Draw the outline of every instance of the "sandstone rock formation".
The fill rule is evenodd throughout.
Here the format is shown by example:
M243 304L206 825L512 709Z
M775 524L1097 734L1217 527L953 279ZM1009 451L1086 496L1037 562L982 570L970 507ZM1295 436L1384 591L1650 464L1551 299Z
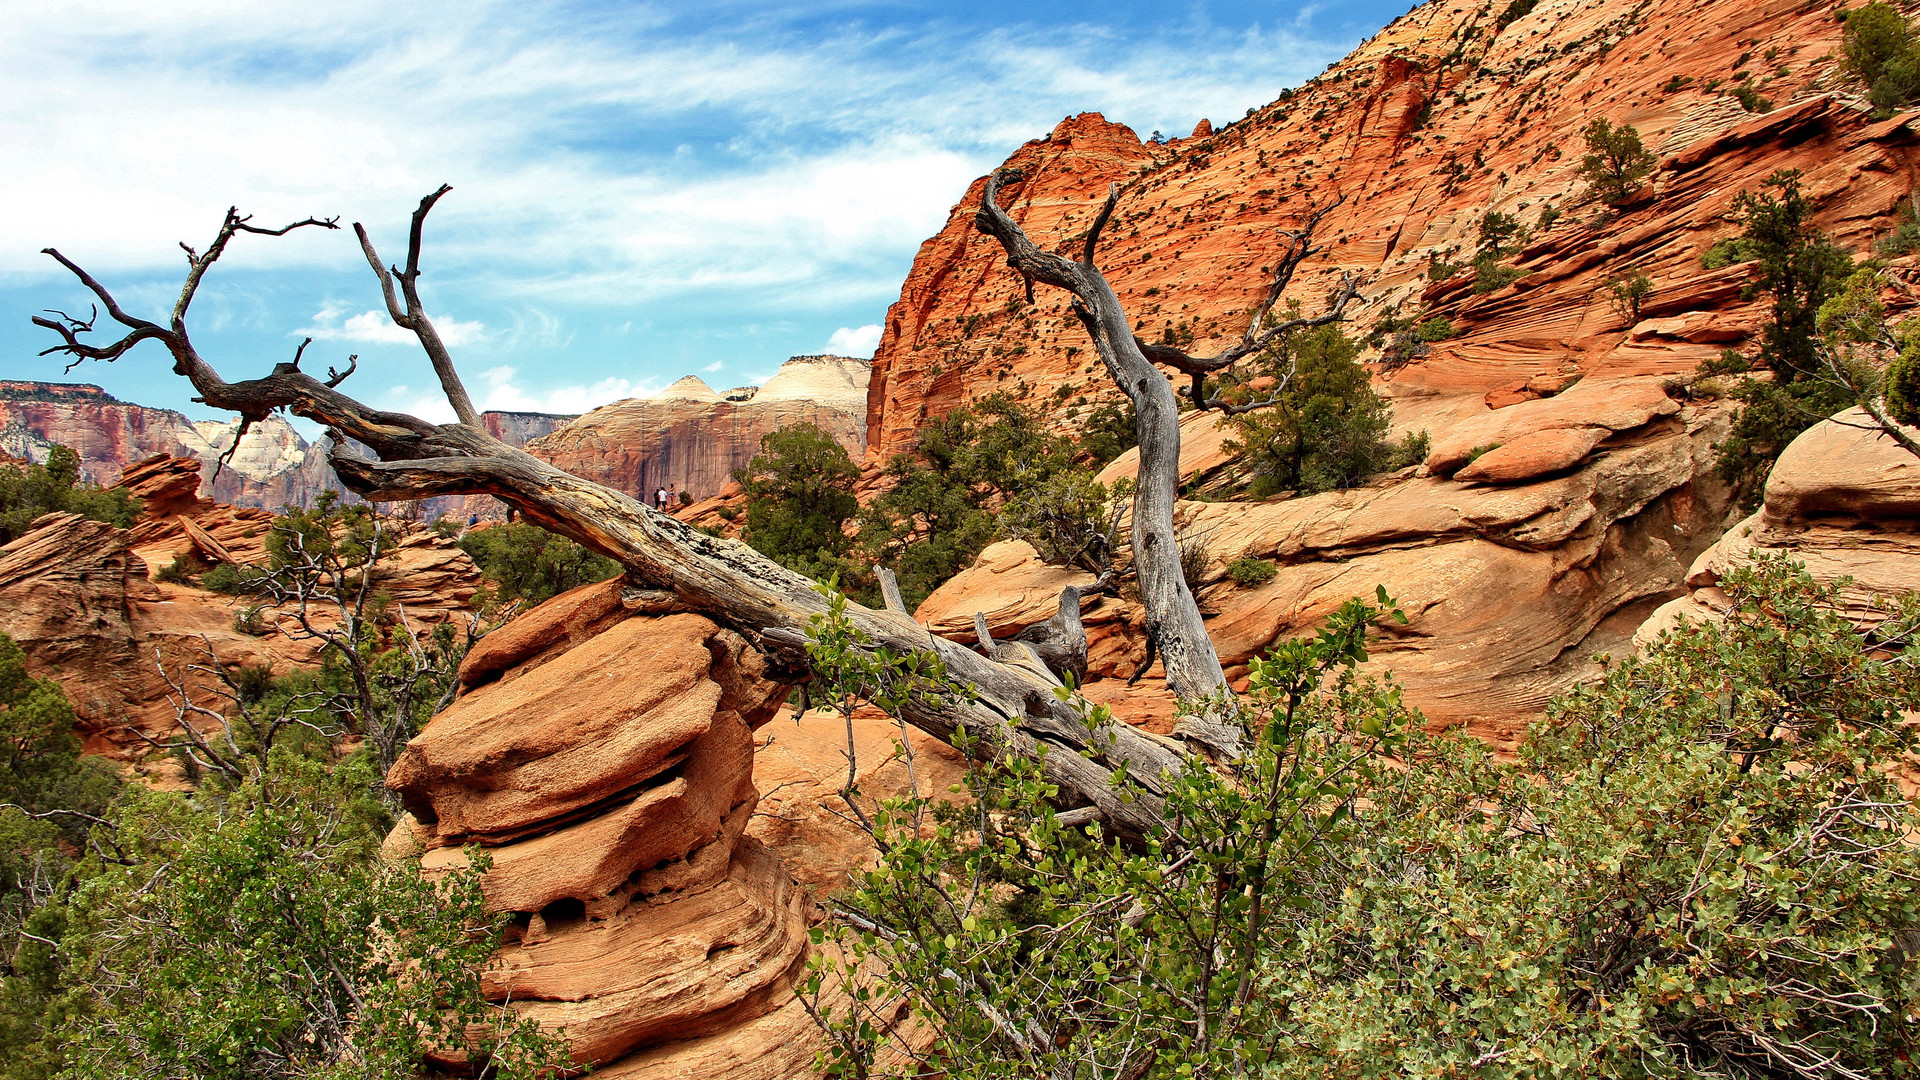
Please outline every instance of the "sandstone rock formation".
M1761 509L1735 526L1694 560L1684 581L1691 592L1662 606L1637 630L1636 641L1644 645L1677 620L1709 621L1728 600L1716 585L1727 572L1763 552L1787 552L1821 582L1850 577L1839 598L1845 612L1865 629L1890 613L1889 599L1920 587L1920 459L1897 446L1891 438L1860 426L1871 422L1855 408L1804 432L1785 449L1768 480Z
M1156 147L1094 113L1070 118L1008 159L1026 178L1002 202L1043 247L1076 243L1114 181L1129 187L1101 241L1098 261L1147 339L1171 338L1198 356L1238 336L1281 247L1276 233L1336 199L1289 294L1313 311L1342 272L1364 280L1355 333L1384 316L1449 319L1456 333L1415 358L1380 359L1375 386L1393 405L1396 432L1427 431L1432 443L1424 465L1353 492L1262 504L1191 504L1187 529L1214 553L1201 599L1230 674L1278 638L1306 630L1342 599L1387 585L1413 618L1374 654L1436 723L1461 724L1505 746L1594 652L1620 646L1651 608L1681 591L1689 564L1732 523L1710 448L1731 407L1693 399L1686 387L1700 361L1753 342L1766 302L1743 294L1752 266L1703 269L1700 253L1735 230L1731 200L1780 168L1798 168L1822 226L1854 251L1870 246L1912 184L1913 114L1877 122L1843 87L1834 62L1840 26L1826 5L1549 0L1500 28L1503 5L1421 5L1304 87L1228 126ZM1041 288L1030 305L996 244L973 229L979 181L920 253L883 330L869 396L868 463L910 447L917 425L981 394L1003 390L1039 407L1065 430L1089 407L1118 398L1060 292ZM973 610L984 610L996 636L1047 617L1066 574L1006 545L930 597L919 613L939 631L969 638ZM1616 209L1590 200L1578 175L1585 126L1596 117L1634 125L1660 161L1648 190ZM1512 262L1525 276L1498 289L1476 294L1471 268L1433 281L1432 262L1469 262L1486 212L1512 214L1532 232ZM1191 489L1233 490L1232 428L1213 413L1184 418L1181 472ZM1108 596L1086 607L1096 677L1130 673L1145 653L1129 603ZM1088 692L1135 703L1122 713L1158 725L1167 711L1152 674L1129 692L1092 682ZM1222 581L1223 563L1244 554L1278 561L1275 580L1247 590ZM1608 279L1643 272L1654 288L1635 314L1607 302ZM1729 93L1750 84L1776 107L1749 113ZM1101 474L1109 482L1136 469L1129 454Z
M310 505L322 490L340 488L325 460L330 444L325 438L311 444L283 419L274 415L252 426L236 453L215 472L215 464L232 447L238 421L191 421L179 412L120 402L95 385L0 380L0 451L27 460L44 461L51 445L71 446L81 457L83 478L98 484L114 484L126 468L153 455L194 458L206 465L199 495L231 505L272 509ZM516 446L552 430L572 417L542 414L489 412L482 415L489 433Z
M1513 403L1552 394L1569 380L1679 377L1755 329L1760 304L1739 295L1751 268L1701 269L1699 252L1731 232L1730 201L1778 168L1800 168L1822 225L1855 251L1867 247L1911 184L1908 116L1877 123L1842 88L1834 63L1840 28L1830 5L1711 1L1549 0L1499 29L1500 4L1422 4L1305 86L1213 133L1154 146L1094 113L1070 118L1008 159L1028 177L1002 200L1039 244L1068 244L1089 225L1111 181L1130 185L1102 239L1099 262L1146 337L1191 340L1195 355L1238 334L1280 247L1276 231L1296 225L1303 210L1344 198L1319 229L1325 250L1302 265L1291 294L1312 309L1342 271L1366 281L1354 326L1362 331L1386 313L1449 318L1459 332L1381 382L1401 430L1430 430L1438 445ZM1077 411L1116 398L1060 292L1042 288L1031 305L995 243L972 227L982 182L973 184L938 235L923 243L875 355L868 414L869 460L909 448L917 424L981 394L1003 390L1037 405L1088 397L1054 413L1064 427ZM1613 212L1585 198L1578 172L1584 126L1597 117L1634 125L1662 161L1648 196ZM1526 277L1476 296L1470 270L1430 282L1429 260L1469 261L1486 211L1512 214L1535 231L1515 260ZM1606 302L1603 281L1628 270L1649 274L1654 288L1631 326ZM1729 94L1747 84L1778 106L1765 114L1748 113ZM1549 206L1560 215L1550 228L1536 228Z
M808 952L813 903L758 841L744 833L755 808L753 730L771 719L787 693L744 640L695 614L654 615L638 609L639 596L616 579L559 596L483 640L461 667L462 695L412 742L387 779L410 811L387 845L396 857L415 852L428 872L466 864L463 845L481 844L494 859L483 885L492 906L516 913L515 926L484 984L489 995L563 1032L576 1061L613 1077L787 1077L807 1074L817 1047L811 1021L790 992Z
M1713 478L1711 442L1725 430L1722 409L1622 397L1618 412L1592 408L1572 393L1539 403L1561 410L1541 423L1578 419L1599 429L1579 462L1512 478L1397 474L1360 489L1264 503L1183 503L1185 534L1206 544L1211 558L1195 589L1229 678L1243 686L1249 659L1284 638L1309 631L1345 599L1385 586L1410 616L1406 626L1388 626L1373 653L1375 666L1390 670L1436 726L1461 725L1499 747L1510 747L1551 696L1587 672L1586 657L1621 645L1647 611L1679 589L1690 561L1722 530L1728 494ZM1024 542L990 546L977 563L932 594L915 614L936 633L970 640L974 611L983 612L996 639L1051 617L1062 585L1089 583L1087 575L1044 565ZM1150 724L1163 723L1171 705L1151 678L1127 692L1099 682L1129 677L1146 655L1135 604L1105 595L1082 605L1090 647L1090 698L1129 705L1117 715ZM1274 560L1278 573L1265 585L1243 589L1225 577L1225 563L1243 556ZM1595 400L1614 401L1613 390L1594 389Z
M696 376L687 376L653 397L627 400L602 407L527 445L529 451L577 475L637 496L650 497L655 490L673 483L700 501L716 495L729 483L733 470L746 465L759 450L762 436L792 424L812 423L824 428L858 457L864 442L869 361L834 356L803 356L791 358L769 382L744 401L721 397Z
M139 732L158 739L173 730L176 717L160 667L177 674L189 663L207 664L210 652L222 666L264 665L279 673L318 662L312 644L273 631L257 637L234 629L234 617L244 601L183 585L153 581L150 574L190 551L204 561L260 562L272 516L263 510L225 506L199 497L201 462L160 456L129 468L124 484L143 500L143 516L131 531L67 514L47 515L29 532L0 551L0 629L21 644L34 674L59 680L74 705L86 751L125 760L162 783L172 778L166 761L150 762ZM394 523L406 533L395 561L384 568L385 583L416 629L461 615L480 584L478 570L459 548L414 525Z

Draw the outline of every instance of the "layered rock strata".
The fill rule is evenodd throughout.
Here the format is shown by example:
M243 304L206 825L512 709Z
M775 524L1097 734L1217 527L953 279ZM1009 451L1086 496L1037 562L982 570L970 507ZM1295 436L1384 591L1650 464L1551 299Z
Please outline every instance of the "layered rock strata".
M789 426L809 422L828 432L858 459L864 447L870 361L825 355L793 357L758 391L730 391L723 398L696 376L687 376L653 397L627 400L604 406L527 445L528 451L572 473L638 497L649 498L658 489L673 484L699 501L713 497L729 484L733 471L746 465L760 449L762 436Z
M1128 185L1096 257L1144 338L1170 337L1200 356L1237 339L1290 230L1310 208L1333 204L1289 295L1314 310L1343 272L1360 276L1363 301L1349 313L1362 332L1384 314L1449 319L1455 332L1379 385L1393 400L1400 430L1429 429L1436 439L1489 423L1501 406L1552 394L1572 379L1687 376L1701 360L1747 340L1760 320L1760 302L1741 295L1752 267L1702 268L1700 252L1735 231L1731 201L1779 168L1799 168L1822 227L1857 252L1894 224L1893 210L1911 187L1916 136L1910 114L1875 122L1836 70L1840 25L1834 5L1723 0L1546 0L1502 26L1503 3L1421 4L1318 77L1228 126L1157 146L1094 113L1072 117L1007 159L1026 176L1002 201L1043 248L1077 244L1114 181ZM1116 398L1062 292L1042 287L1031 304L996 243L972 226L983 183L977 180L918 254L876 349L868 408L868 455L874 462L911 447L918 425L980 395L1002 391L1049 409L1064 428L1077 412ZM1586 126L1596 118L1633 125L1659 161L1648 188L1630 204L1610 209L1589 198L1579 174ZM1471 262L1487 212L1509 214L1532 232L1507 262L1525 275L1493 291L1476 292L1470 267L1441 277L1433 265ZM1633 271L1648 274L1653 290L1636 312L1608 303L1607 280ZM1551 453L1577 453L1569 435Z
M482 640L462 664L462 695L412 742L387 779L409 810L387 845L391 854L417 856L429 874L467 865L466 845L479 845L493 858L483 886L490 905L514 914L514 926L484 980L487 994L564 1035L576 1063L613 1077L787 1077L807 1074L817 1048L811 1020L791 992L808 952L813 903L758 841L744 834L759 798L753 779L754 730L773 716L787 693L744 640L699 615L639 611L637 595L618 579L563 594Z
M1713 442L1724 434L1724 410L1676 402L1657 392L1582 383L1583 387L1536 404L1531 422L1544 431L1578 431L1588 449L1574 462L1544 456L1497 471L1458 468L1450 478L1414 468L1351 491L1254 503L1181 503L1179 512L1187 542L1205 545L1209 558L1194 586L1211 635L1232 680L1243 686L1249 660L1282 639L1308 632L1346 599L1385 586L1410 617L1406 626L1388 625L1372 653L1374 666L1390 670L1435 726L1462 726L1499 747L1510 747L1553 695L1588 672L1587 656L1623 645L1646 612L1681 589L1690 562L1719 534L1727 519L1727 493L1713 476ZM988 548L976 565L944 584L916 613L938 634L969 641L974 611L982 612L996 639L1052 617L1061 586L1089 582L1087 575L1045 565L1025 543L1008 542ZM1165 722L1171 705L1152 679L1127 691L1120 688L1147 655L1137 603L1104 595L1083 606L1090 653L1089 697L1128 706L1117 714L1150 727ZM1274 562L1274 579L1250 589L1231 582L1225 566L1243 556ZM1221 460L1198 450L1183 465L1202 473Z

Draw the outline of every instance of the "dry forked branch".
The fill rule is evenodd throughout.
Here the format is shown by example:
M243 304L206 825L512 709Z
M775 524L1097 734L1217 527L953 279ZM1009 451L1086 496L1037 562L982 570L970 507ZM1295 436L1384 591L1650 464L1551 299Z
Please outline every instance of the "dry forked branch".
M1132 545L1151 658L1156 651L1164 663L1168 685L1184 703L1230 702L1231 694L1194 597L1180 568L1180 549L1173 518L1179 483L1180 432L1178 398L1155 364L1164 364L1193 377L1192 398L1199 407L1240 413L1270 402L1235 406L1203 396L1205 376L1267 349L1289 331L1333 323L1357 294L1359 282L1347 274L1324 315L1269 324L1268 311L1281 297L1301 262L1319 250L1311 244L1312 232L1338 201L1315 212L1300 229L1285 234L1288 242L1264 297L1240 341L1215 357L1197 358L1169 346L1149 345L1137 338L1113 288L1094 263L1099 236L1125 189L1113 184L1076 261L1042 250L997 202L1002 187L1025 179L1016 171L1002 169L988 178L975 226L1000 241L1010 266L1025 277L1067 290L1075 296L1073 310L1086 329L1109 375L1134 405L1140 464L1133 500ZM1231 757L1241 748L1240 728L1216 707L1192 710L1176 723L1174 734L1212 756Z
M80 279L130 333L110 346L96 348L82 341L92 324L35 318L63 339L49 351L84 359L115 359L146 339L164 342L204 403L256 422L279 408L323 425L335 445L328 461L346 488L370 500L405 501L443 495L487 494L500 499L536 523L619 562L636 589L668 591L684 609L699 611L761 645L795 682L806 678L806 633L829 604L813 583L737 541L708 537L620 492L583 480L490 436L480 425L449 357L419 298L417 285L424 220L447 188L424 198L413 218L406 270L384 270L362 227L355 226L396 322L416 334L441 375L443 390L463 422L440 425L406 414L373 409L337 390L343 375L322 381L285 362L264 377L230 383L193 348L186 331L186 313L199 280L236 232L262 232L231 211L214 246L196 256L169 327L126 314L103 285L56 251L47 251ZM1094 733L1076 708L1054 696L1059 683L1043 666L997 662L932 634L901 611L876 611L848 603L846 615L874 647L901 653L923 650L936 654L956 681L976 688L971 697L925 695L905 704L900 716L935 737L950 740L964 727L990 755L1034 756L1046 745L1045 768L1066 807L1093 806L1115 832L1141 836L1161 831L1163 777L1182 768L1183 756L1175 747L1123 724ZM1117 791L1111 779L1121 765L1138 784L1132 792ZM356 442L376 455L370 460L349 449ZM1171 425L1175 411L1169 391L1165 409Z

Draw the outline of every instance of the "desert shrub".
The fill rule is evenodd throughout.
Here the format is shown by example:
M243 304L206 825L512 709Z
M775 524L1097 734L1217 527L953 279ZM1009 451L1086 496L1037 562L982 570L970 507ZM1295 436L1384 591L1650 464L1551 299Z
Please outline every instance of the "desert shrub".
M1100 469L1137 444L1136 416L1134 407L1129 400L1124 406L1109 403L1096 407L1084 419L1080 427L1079 448L1089 459L1092 468Z
M695 501L690 492L683 490L678 493L678 501L680 506L691 506Z
M621 571L617 563L540 527L522 522L469 530L458 543L492 586L497 599L535 605L563 592L614 576Z
M1260 586L1272 580L1277 574L1277 565L1271 560L1248 556L1244 556L1229 562L1226 568L1227 575L1236 585L1247 588Z
M1772 102L1751 86L1743 84L1733 88L1731 94L1739 103L1745 111L1763 113L1772 110Z
M1762 328L1760 346L1751 360L1771 371L1771 380L1746 379L1733 393L1743 404L1727 439L1719 445L1718 472L1736 489L1746 506L1756 505L1771 464L1795 435L1854 401L1852 393L1823 377L1819 320L1821 307L1840 294L1855 268L1852 259L1815 225L1813 204L1800 189L1798 171L1782 170L1768 177L1765 190L1740 192L1733 203L1744 227L1739 242L1741 253L1754 262L1754 278L1742 295L1771 295L1771 319ZM1731 368L1732 359L1723 359L1718 368Z
M255 591L260 587L257 571L232 564L221 562L199 574L199 586L207 591L228 595L239 595Z
M1583 134L1588 150L1579 169L1579 176L1586 181L1593 196L1609 203L1621 202L1635 194L1645 183L1656 163L1653 154L1645 149L1636 128L1625 124L1615 125L1604 118L1595 118L1584 130Z
M1188 529L1179 537L1179 564L1183 579L1190 590L1198 590L1204 582L1213 559L1211 531Z
M1630 327L1638 323L1642 306L1647 297L1653 292L1653 281L1644 271L1636 270L1608 276L1602 283L1608 303L1624 324Z
M255 637L264 636L272 632L273 626L266 613L266 607L258 604L251 604L243 607L235 615L232 621L232 627L236 632Z
M124 489L100 487L80 482L80 459L72 449L57 444L50 449L45 464L0 464L0 544L8 543L25 533L33 520L47 513L68 512L123 528L131 527L140 513L140 502Z
M1893 230L1878 240L1875 245L1876 253L1890 258L1910 254L1920 249L1920 192L1911 192L1899 203L1899 221Z
M1555 206L1548 204L1541 209L1533 229L1539 233L1544 233L1551 229L1561 216L1561 211Z
M1496 20L1496 33L1504 29L1513 22L1532 12L1537 5L1538 0L1510 0Z
M201 575L213 569L196 551L190 550L178 554L166 565L154 573L155 580L162 582L197 587Z
M1110 489L1082 470L1060 471L1007 501L998 517L1001 535L1028 541L1048 564L1077 567L1097 576L1110 566L1120 541L1120 525L1132 487L1131 481L1123 478Z
M714 511L723 521L732 522L738 518L738 510L730 506L721 506Z
M1869 100L1880 115L1888 115L1920 95L1920 45L1912 28L1895 7L1878 1L1848 12L1843 30L1842 68L1867 88Z
M1006 395L994 393L951 411L920 429L913 453L896 456L886 468L893 485L861 512L858 547L861 557L894 567L905 602L912 607L971 560L1002 531L990 509L996 499L1011 503L1073 467L1078 448L1069 440L1050 432L1040 415Z
M1525 271L1518 268L1498 265L1496 257L1484 255L1476 258L1473 264L1474 276L1472 290L1475 295L1482 295L1496 291L1525 276Z
M852 490L860 470L837 440L817 425L802 422L762 436L761 452L733 475L747 494L747 522L740 538L770 558L798 572L824 580L837 574L850 576L855 565L845 558L853 543L846 527L860 509Z
M1430 343L1445 340L1454 336L1457 331L1451 320L1444 316L1434 316L1421 322L1415 330L1415 336L1418 341Z
M1422 430L1418 432L1409 432L1393 448L1386 467L1390 470L1398 470L1423 462L1429 454L1431 447L1431 439L1428 431Z
M1496 442L1477 445L1470 449L1467 460L1470 464L1486 454L1498 448L1503 444Z

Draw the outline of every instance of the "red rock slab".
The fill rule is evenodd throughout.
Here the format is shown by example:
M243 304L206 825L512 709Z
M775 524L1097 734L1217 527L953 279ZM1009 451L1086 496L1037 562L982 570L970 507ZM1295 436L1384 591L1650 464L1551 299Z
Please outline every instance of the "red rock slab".
M723 689L707 676L713 662L707 643L718 631L712 622L693 614L655 619L629 619L527 673L464 696L435 717L408 746L386 780L421 820L433 822L442 837L509 834L572 814L686 762L693 743L711 729Z
M1058 610L1060 593L1066 585L1090 585L1094 577L1080 570L1046 564L1027 541L1011 540L988 545L969 568L942 584L916 609L915 617L937 635L965 642L974 641L974 612L984 613L991 633L1000 638L1053 616Z
M754 781L765 794L748 831L778 857L793 875L817 895L831 895L846 886L850 874L872 867L875 853L871 839L848 819L839 795L848 778L849 727L837 713L815 708L797 716L785 707L756 734ZM967 765L957 750L874 710L862 708L850 722L857 798L864 812L871 813L877 800L915 794L943 802L963 797L950 789L962 783ZM911 750L911 762L900 747Z
M1485 453L1455 473L1453 479L1458 482L1509 483L1537 478L1566 470L1579 463L1610 432L1605 429L1587 428L1561 428L1530 433Z
M1829 515L1848 515L1870 520L1920 519L1920 459L1903 449L1890 437L1872 429L1873 421L1858 407L1843 412L1797 436L1780 455L1767 479L1764 500L1766 518L1770 524ZM1920 439L1920 430L1907 428L1908 436Z
M459 675L463 688L472 688L493 681L504 673L557 646L566 647L582 642L628 614L619 598L625 582L618 576L602 582L582 586L561 594L517 616L476 643L461 662Z
M483 973L481 986L491 1001L511 1000L520 1016L539 1021L548 1030L561 1029L576 1064L602 1065L640 1047L723 1032L772 1011L788 1000L795 968L807 951L812 903L772 857L750 838L736 846L728 876L703 889L650 902L642 899L601 920L579 915L543 920L546 935L503 947L495 967Z

